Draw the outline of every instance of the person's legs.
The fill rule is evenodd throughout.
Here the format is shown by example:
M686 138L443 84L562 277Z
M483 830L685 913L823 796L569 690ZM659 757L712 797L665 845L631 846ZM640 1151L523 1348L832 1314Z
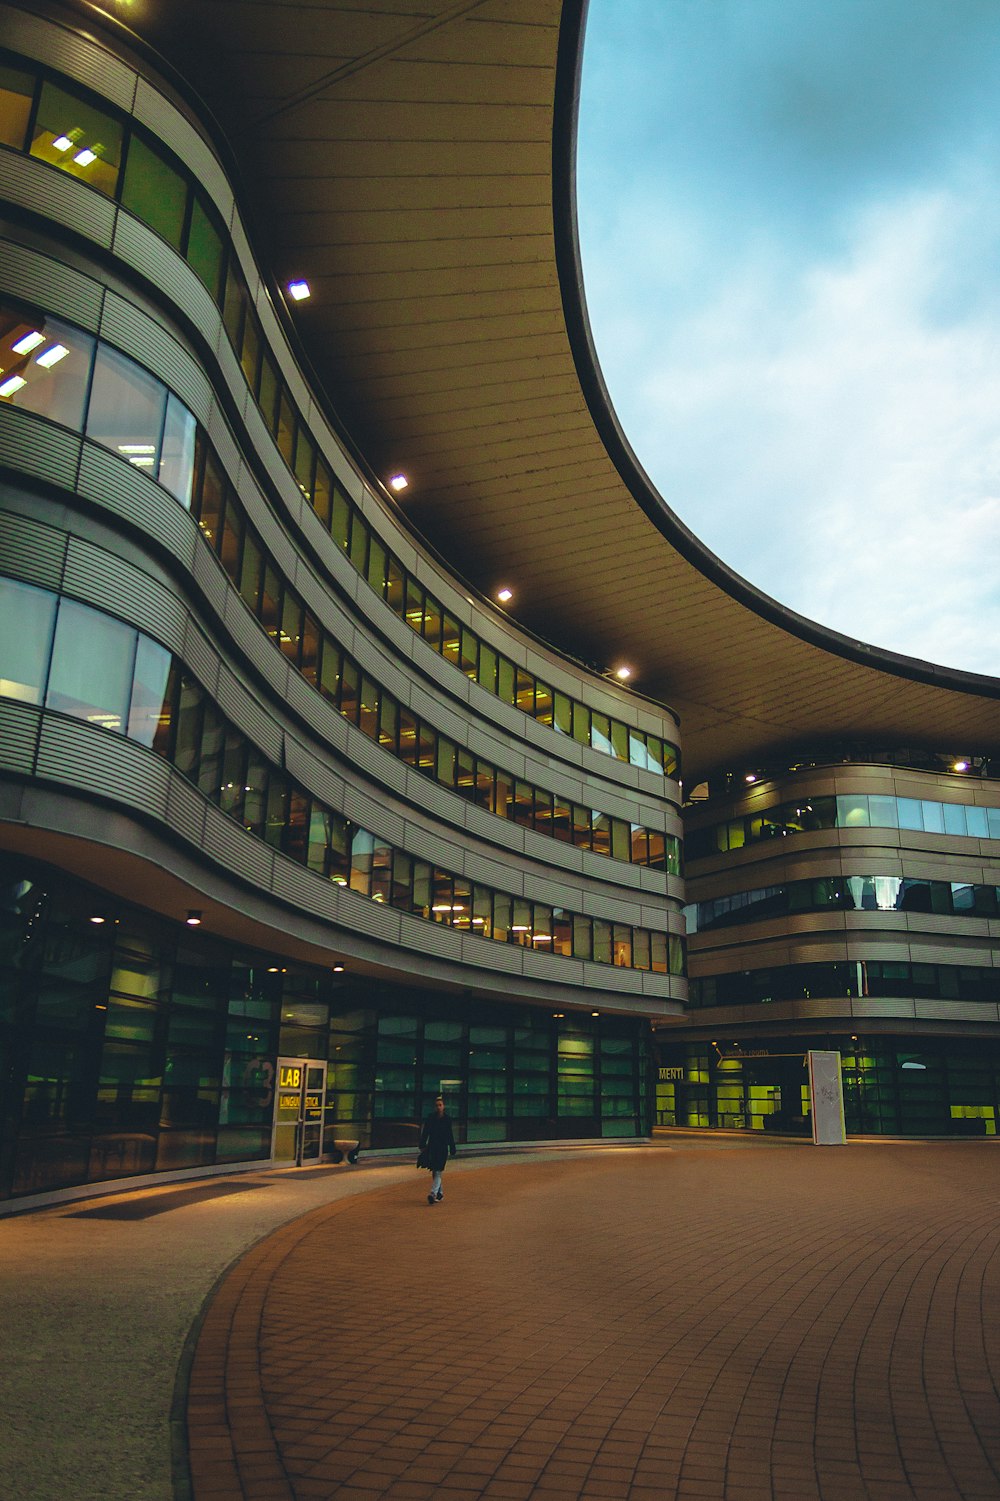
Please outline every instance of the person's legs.
M442 1177L443 1169L433 1172L432 1187L432 1193L435 1199L439 1200L443 1197L442 1186Z

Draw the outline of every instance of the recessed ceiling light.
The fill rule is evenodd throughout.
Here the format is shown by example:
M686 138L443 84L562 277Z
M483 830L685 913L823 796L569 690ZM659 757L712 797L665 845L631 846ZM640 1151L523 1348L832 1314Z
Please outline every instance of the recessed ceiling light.
M332 967L333 973L340 973L344 972L345 966L342 964L336 964Z
M74 163L83 167L89 166L97 159L96 154L89 148L83 148L73 159Z
M12 395L25 386L27 382L23 377L14 375L0 383L0 397L7 397Z
M297 280L288 283L288 292L292 299L298 302L308 299L311 295L311 289L307 281L301 280Z
M403 473L397 473L389 479L389 486L394 492L399 493L408 488L408 479Z
M496 595L497 600L502 603L508 603L513 597L513 591L508 587L505 586L497 590Z
M45 368L50 368L64 358L70 352L66 346L59 344L55 344L48 350L36 357L36 363Z
M73 143L72 139L66 135L61 135L53 140L52 145L53 149L60 152L64 152L72 147Z
M202 925L202 911L195 909L189 909L185 920L186 924L193 927Z
M14 353L25 354L30 352L45 342L45 335L37 330L33 330L23 336L11 346Z
M96 914L91 916L89 920L96 925L100 925L105 923L106 919L103 915Z

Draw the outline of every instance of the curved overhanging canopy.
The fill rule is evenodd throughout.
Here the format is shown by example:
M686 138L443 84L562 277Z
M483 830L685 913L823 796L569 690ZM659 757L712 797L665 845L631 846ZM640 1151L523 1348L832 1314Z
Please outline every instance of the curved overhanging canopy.
M378 474L407 473L405 513L453 567L486 595L503 582L517 591L510 610L525 626L600 668L629 661L639 689L680 712L688 785L712 770L829 737L982 752L1000 748L1000 682L886 653L808 622L756 591L700 544L670 511L642 471L618 426L596 365L581 289L573 210L575 114L585 0L213 0L142 0L125 11L104 2L168 59L214 110L236 156L257 217L257 250L278 285L306 276L314 293L292 319L328 399Z

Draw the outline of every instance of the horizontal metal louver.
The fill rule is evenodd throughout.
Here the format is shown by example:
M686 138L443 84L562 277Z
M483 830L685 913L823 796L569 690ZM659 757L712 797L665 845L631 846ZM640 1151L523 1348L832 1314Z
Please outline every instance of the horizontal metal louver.
M206 809L202 848L206 854L218 861L228 871L233 871L260 888L268 889L271 877L271 858L269 848L210 804Z
M0 521L0 572L25 582L57 591L61 584L67 545L67 535L31 518L26 518L11 512L4 512Z
M110 200L55 168L31 158L3 152L2 197L20 208L56 223L106 250L111 248L117 208Z
M405 833L407 826L401 816L386 806L384 802L378 802L356 789L348 781L344 789L343 806L346 816L359 825L393 845L406 848Z
M84 443L81 457L78 489L80 494L131 523L148 536L152 536L174 555L183 558L190 557L192 542L189 517L167 493L124 461L92 444Z
M288 902L295 907L309 912L319 910L319 905L323 903L322 882L312 873L296 865L285 857L274 856L271 878L271 889L274 895Z
M290 776L332 808L339 811L343 804L345 785L343 779L326 764L315 756L290 733L286 733L284 739L285 766Z
M75 487L81 448L81 438L30 413L11 407L5 403L0 408L0 466L19 471L72 491Z
M188 781L175 771L171 776L168 789L167 810L167 820L171 830L200 849L203 842L206 813L208 806L207 802Z
M281 731L272 719L262 711L257 702L240 684L225 664L221 664L216 691L216 697L220 709L265 755L273 763L279 762L281 750Z
M125 111L130 112L134 98L136 77L134 71L99 44L65 26L57 27L40 23L33 17L5 8L3 18L5 46L35 58L79 81Z
M165 822L170 768L151 752L108 731L48 714L43 718L35 773L41 778L99 795L126 807Z
M41 710L35 706L3 700L0 704L0 765L5 771L29 775L34 769L41 716Z
M90 332L96 332L100 316L103 293L101 286L91 278L60 262L8 239L0 242L0 285L5 291L56 315L64 317ZM0 159L0 193L3 187L7 157L6 153Z
M157 580L118 557L73 536L69 539L63 585L66 593L102 609L107 609L151 635L175 653L183 649L187 611L183 604Z
M165 97L145 78L140 77L137 83L134 105L135 119L143 124L182 160L211 198L224 220L228 221L233 209L233 194L222 168L205 140Z
M108 291L100 328L101 337L116 345L162 380L204 420L210 408L211 389L206 376L192 356L164 328L125 299ZM161 268L167 274L176 268L176 259L158 238L136 224L134 230L148 236L146 271L159 281ZM161 260L169 262L165 268L160 267Z
M220 668L219 656L196 622L189 616L187 623L182 654L184 661L198 680L214 699Z

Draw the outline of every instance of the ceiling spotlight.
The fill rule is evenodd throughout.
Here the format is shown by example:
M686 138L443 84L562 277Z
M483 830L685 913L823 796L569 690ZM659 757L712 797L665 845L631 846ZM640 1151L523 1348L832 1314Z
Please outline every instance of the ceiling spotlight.
M311 295L311 289L308 283L304 280L296 280L289 283L287 289L289 294L295 302L299 302L308 299Z
M189 909L185 921L188 926L196 927L201 925L202 921L202 911L195 909Z
M90 922L96 925L101 925L105 923L106 919L103 915L95 914L90 917Z
M592 1017L599 1017L601 1013L596 1010L591 1012Z
M344 964L336 964L332 967L333 973L343 973L345 968Z
M500 602L506 604L513 598L513 591L508 587L504 586L496 591L496 599Z
M614 670L614 676L620 681L624 682L629 680L632 675L632 669L626 665L622 665Z
M408 479L403 473L398 473L389 478L389 487L397 494L408 488Z

